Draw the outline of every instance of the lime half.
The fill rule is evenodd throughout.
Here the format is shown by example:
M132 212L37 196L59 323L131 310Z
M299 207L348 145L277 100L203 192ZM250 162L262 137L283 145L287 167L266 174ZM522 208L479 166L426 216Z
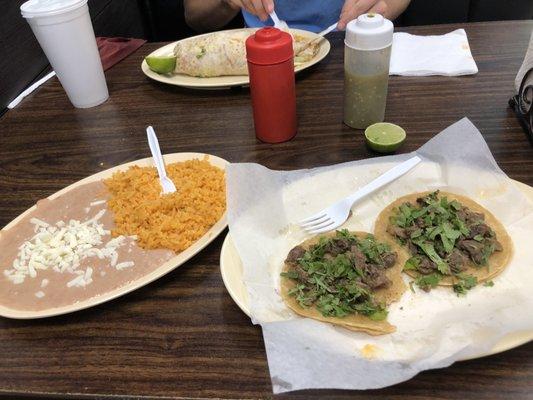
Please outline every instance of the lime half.
M376 152L385 153L393 152L399 148L406 138L406 133L404 129L397 125L390 123L386 123L376 123L366 128L365 131L366 142L369 147Z
M155 72L161 74L166 74L170 73L174 71L176 66L176 56L166 56L162 57L152 56L147 56L145 60L150 69Z

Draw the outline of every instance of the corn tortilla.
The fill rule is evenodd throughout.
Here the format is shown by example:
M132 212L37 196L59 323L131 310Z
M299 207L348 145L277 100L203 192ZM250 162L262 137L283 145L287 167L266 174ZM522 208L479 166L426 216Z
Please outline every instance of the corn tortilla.
M483 213L485 216L485 223L496 233L496 238L502 246L504 250L495 252L491 255L488 261L488 265L480 267L475 265L470 259L463 274L469 274L476 277L478 282L488 281L502 272L509 263L513 254L513 244L509 235L504 227L491 212L473 200L467 197L453 193L440 191L438 197L447 197L450 201L455 200L464 206L475 212ZM432 193L432 191L424 192L407 195L399 198L386 207L379 215L376 221L374 230L376 238L381 241L388 243L398 254L402 254L405 260L411 257L407 247L401 246L393 236L387 232L390 219L400 205L407 202L412 203L416 203L416 199ZM445 276L438 284L442 286L450 286L456 283L458 279L453 276ZM409 270L404 272L413 277L419 277L421 274L413 270Z
M395 332L395 327L386 321L375 321L366 316L358 314L353 314L342 318L334 317L325 317L314 307L305 308L301 307L295 298L287 293L295 286L294 280L281 278L281 295L286 305L301 316L341 326L352 331L361 331L373 335L380 335ZM402 295L406 289L406 287L401 276L401 272L403 265L407 259L404 253L398 252L398 257L395 265L386 270L386 276L391 280L392 284L387 288L379 289L373 292L374 296L377 301L388 305L398 300ZM306 250L318 242L320 237L332 237L336 235L335 231L327 234L314 237L305 241L301 244ZM364 232L349 232L360 239L365 238L370 233ZM287 272L289 268L289 264L285 263L283 267L283 272Z

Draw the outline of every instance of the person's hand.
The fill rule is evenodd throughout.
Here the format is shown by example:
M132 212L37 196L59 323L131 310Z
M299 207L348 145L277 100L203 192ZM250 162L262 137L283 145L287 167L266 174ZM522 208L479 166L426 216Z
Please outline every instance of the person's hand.
M383 0L346 0L342 9L337 27L340 31L345 29L348 22L356 18L360 15L366 13L371 12L383 15L385 15L388 9L387 3Z
M222 0L231 7L237 9L244 9L250 13L259 17L263 21L268 19L269 15L274 9L274 0Z

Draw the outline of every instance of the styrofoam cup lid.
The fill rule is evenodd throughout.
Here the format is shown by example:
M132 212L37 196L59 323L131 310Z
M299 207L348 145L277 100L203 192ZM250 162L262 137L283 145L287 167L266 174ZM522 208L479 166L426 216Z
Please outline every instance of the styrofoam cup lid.
M360 15L358 18L351 21L346 25L345 44L349 47L361 50L375 50L385 48L392 44L393 33L394 27L392 22L379 14L371 13Z
M78 8L86 4L88 0L29 0L22 4L20 8L22 16L25 18L29 18L47 16L63 14Z

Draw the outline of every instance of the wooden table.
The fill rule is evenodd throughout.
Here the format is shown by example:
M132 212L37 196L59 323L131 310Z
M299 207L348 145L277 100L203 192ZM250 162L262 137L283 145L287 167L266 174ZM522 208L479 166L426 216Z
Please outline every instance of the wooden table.
M193 91L167 86L148 80L139 69L142 58L162 44L148 44L106 73L111 99L97 108L84 110L72 108L57 80L51 81L0 120L0 227L4 225L36 201L88 175L125 162L149 156L144 130L147 124L155 125L164 152L198 151L215 154L233 162L256 162L278 170L318 166L376 156L365 148L362 133L342 125L343 34L332 34L332 53L316 67L297 76L299 132L293 141L277 145L262 144L255 139L248 90ZM219 271L219 255L224 234L201 253L167 276L133 293L106 304L70 315L35 321L0 320L0 393L11 399L16 395L97 398L149 396L178 397L265 398L272 394L261 331L234 304L224 288ZM533 21L421 27L406 30L418 34L440 34L465 26L480 73L473 77L391 77L386 120L402 125L409 134L402 152L412 151L444 128L467 115L480 130L502 169L511 177L533 186L533 150L506 102L513 92L513 80L525 53ZM286 396L304 399L329 397L387 399L413 398L524 399L533 397L533 343L504 353L473 361L461 362L442 370L424 372L407 382L377 391L303 391Z

